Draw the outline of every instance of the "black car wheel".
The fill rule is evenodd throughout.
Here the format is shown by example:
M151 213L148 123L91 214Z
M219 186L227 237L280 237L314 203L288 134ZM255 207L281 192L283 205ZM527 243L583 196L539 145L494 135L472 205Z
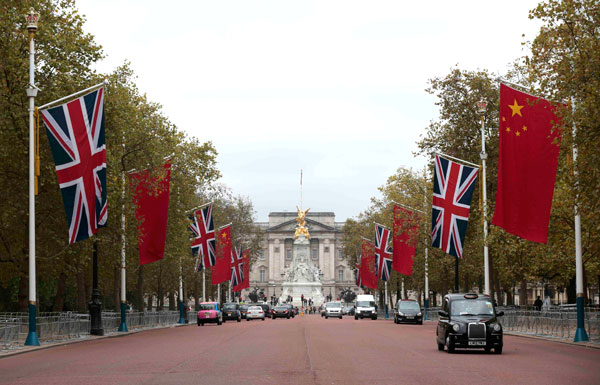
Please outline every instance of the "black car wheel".
M437 346L439 351L443 351L445 346L444 344L437 343Z
M223 322L224 321L218 320L217 321L217 325L221 325Z
M454 353L455 350L454 345L451 341L449 335L446 339L446 344L448 349L448 353Z
M499 346L494 348L494 353L497 354L502 354L503 346Z
M491 351L491 347L485 347L484 350L486 353L490 353Z
M226 322L226 318L223 318L223 321L221 322L225 323Z
M241 316L239 316L237 320L237 322L241 322Z
M262 318L262 321L265 321L265 318Z

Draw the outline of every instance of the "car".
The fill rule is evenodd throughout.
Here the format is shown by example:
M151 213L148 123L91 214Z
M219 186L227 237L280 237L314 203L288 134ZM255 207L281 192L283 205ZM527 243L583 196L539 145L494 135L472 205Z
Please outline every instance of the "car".
M325 304L325 318L327 319L330 317L336 317L340 319L344 318L343 317L342 310L342 306L341 302L329 302Z
M296 316L297 312L297 308L296 308L291 304L284 303L283 306L287 306L289 310L290 313L289 313L292 318L294 318Z
M498 318L504 315L503 311L496 312L492 298L487 295L479 295L475 293L455 293L444 296L442 308L439 312L440 318L438 322L436 333L436 339L438 350L442 351L447 348L448 353L453 353L457 348L468 349L483 349L488 353L493 349L495 354L501 354L503 349L503 330Z
M259 307L260 305L263 309L264 313L266 317L272 318L272 314L271 307L270 305L266 303L261 303L263 304L258 304Z
M242 319L244 319L246 318L246 314L249 307L249 305L243 304L244 305L240 305L240 314Z
M272 308L272 319L279 318L285 318L289 319L291 317L290 310L289 306L285 305L277 305Z
M249 321L252 319L261 319L263 322L265 319L265 313L262 306L257 305L253 305L255 306L249 306L246 315L246 320Z
M394 307L394 323L398 324L404 322L419 324L423 324L423 314L421 310L420 306L418 302L414 300L402 299L397 301L396 307Z
M228 320L236 320L237 322L241 322L241 318L240 305L236 303L225 303L222 308L223 312L223 322L226 322Z
M292 306L293 312L293 316L291 317L295 317L297 314L298 316L299 310L297 306L289 305Z
M319 310L321 317L324 317L325 315L325 306L324 304L320 306Z
M354 313L355 320L361 319L367 317L371 318L373 320L377 320L377 309L373 295L357 295L355 305L355 315Z
M220 306L218 302L203 302L199 304L199 310L197 314L197 325L202 326L206 323L216 323L217 325L221 325L223 321L223 315L221 311Z
M345 306L343 310L343 315L350 315L350 316L354 315L354 307L352 306Z

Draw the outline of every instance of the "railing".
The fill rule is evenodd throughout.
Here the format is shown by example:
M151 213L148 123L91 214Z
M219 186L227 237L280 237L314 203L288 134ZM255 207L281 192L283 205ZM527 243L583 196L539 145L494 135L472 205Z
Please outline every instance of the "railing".
M522 334L569 339L573 339L577 328L577 313L574 311L553 311L519 310L506 310L500 321L506 331ZM600 312L585 312L585 328L591 342L600 343Z
M88 336L90 332L90 314L84 314L68 312L60 313L39 313L36 320L37 334L40 342L54 342L62 340L81 338ZM16 345L23 345L29 329L28 320L28 313L0 313L0 346L3 350L14 349ZM180 316L178 311L163 311L159 312L127 312L127 326L129 330L142 329L176 324L179 320ZM105 334L117 333L120 323L120 313L114 312L102 312L102 323ZM197 315L196 311L189 311L187 317L189 323L196 323Z

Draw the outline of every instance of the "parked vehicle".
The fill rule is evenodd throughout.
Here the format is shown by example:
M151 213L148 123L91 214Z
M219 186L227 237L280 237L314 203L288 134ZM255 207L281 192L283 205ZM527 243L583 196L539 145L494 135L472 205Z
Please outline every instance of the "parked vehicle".
M327 319L330 317L336 317L342 319L343 317L342 310L342 306L341 302L329 302L325 304L325 318Z
M414 300L404 299L399 300L394 308L394 323L398 324L404 322L419 324L423 324L423 314L421 310L420 306L418 302Z
M206 323L217 323L217 325L221 325L223 321L222 314L219 303L217 302L203 302L199 304L199 310L197 314L197 325L202 326Z
M272 319L278 318L285 318L289 319L291 317L289 305L279 305L272 308Z
M350 315L350 316L354 315L354 307L352 306L345 306L343 310L343 315Z
M373 320L377 320L377 309L373 295L357 295L355 305L355 315L354 313L355 320L361 319L367 317L371 318Z
M238 303L225 303L223 306L223 322L226 322L226 320L235 320L239 323L241 321L241 317L240 306Z
M261 319L263 322L265 319L265 313L262 306L256 305L254 306L249 306L249 307L246 314L246 320L249 321L252 319Z
M453 353L456 348L470 349L475 348L482 348L489 353L493 347L495 354L501 354L503 347L503 332L502 327L497 317L503 316L503 311L496 312L491 297L487 295L480 295L473 293L465 294L447 294L444 298L442 308L439 312L440 318L438 322L436 333L436 339L438 350L443 351L446 346L449 353Z
M242 319L245 319L249 306L250 305L245 305L240 305L240 314Z
M260 305L263 309L264 313L266 317L272 318L272 314L271 307L269 304L264 303L262 304L258 304L259 307Z

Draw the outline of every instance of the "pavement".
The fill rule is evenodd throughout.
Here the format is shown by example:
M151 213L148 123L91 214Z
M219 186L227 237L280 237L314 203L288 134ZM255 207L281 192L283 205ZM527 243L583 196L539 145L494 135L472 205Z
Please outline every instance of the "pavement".
M194 325L145 331L116 338L102 338L33 351L0 359L0 384L237 384L439 384L600 384L600 350L571 344L563 344L545 340L505 335L503 355L487 354L482 351L460 351L454 354L438 351L435 341L435 322L427 322L423 325L397 325L392 322L365 320L322 318L316 314L293 319L259 320L226 323L220 326L210 324L200 327Z

